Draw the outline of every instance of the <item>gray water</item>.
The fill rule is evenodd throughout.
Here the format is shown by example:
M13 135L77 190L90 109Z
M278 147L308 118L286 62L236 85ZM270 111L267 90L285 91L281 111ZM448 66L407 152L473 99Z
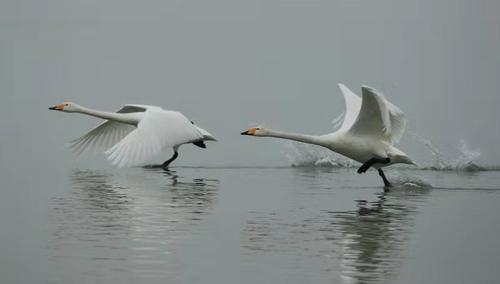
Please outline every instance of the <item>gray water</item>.
M498 236L500 232L500 216L497 212L500 199L500 171L473 172L404 170L392 169L386 171L396 186L385 192L375 171L360 176L352 169L318 168L202 168L177 167L168 172L135 168L122 170L66 169L64 175L49 168L24 174L5 176L2 180L0 251L0 273L3 283L490 283L500 282Z

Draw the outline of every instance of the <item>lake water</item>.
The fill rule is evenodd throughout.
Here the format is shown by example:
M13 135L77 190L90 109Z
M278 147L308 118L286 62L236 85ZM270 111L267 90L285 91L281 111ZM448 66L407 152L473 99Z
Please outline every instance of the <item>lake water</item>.
M386 174L397 186L386 192L375 170L359 176L354 169L336 168L202 168L174 167L170 172L142 169L103 170L69 168L64 171L45 169L19 173L13 169L3 171L0 225L0 276L3 283L368 283L499 283L500 244L500 171L469 172L387 169Z

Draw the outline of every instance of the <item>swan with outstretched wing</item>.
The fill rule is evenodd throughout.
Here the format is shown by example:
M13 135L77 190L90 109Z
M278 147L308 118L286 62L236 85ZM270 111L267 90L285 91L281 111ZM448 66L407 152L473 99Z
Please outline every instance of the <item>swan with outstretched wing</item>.
M273 137L298 141L304 143L320 145L361 163L358 173L364 173L371 167L376 168L386 187L391 185L381 168L397 163L410 164L415 164L405 153L394 146L400 139L404 133L406 122L403 112L396 106L387 100L383 94L368 86L361 86L362 94L361 98L342 84L338 85L344 97L346 109L343 115L335 120L338 128L334 133L323 135L310 135L284 132L258 127L251 128L240 134L261 137Z
M179 112L166 110L156 106L128 104L116 112L106 112L90 109L71 102L67 102L55 106L48 109L72 113L80 113L108 120L74 141L70 144L72 151L79 155L88 150L103 150L112 164L121 168L145 164L152 158L166 148L172 148L174 152L173 156L161 165L153 166L167 169L170 163L178 157L178 150L181 145L191 143L202 148L206 148L204 141L217 141L210 133L196 125Z

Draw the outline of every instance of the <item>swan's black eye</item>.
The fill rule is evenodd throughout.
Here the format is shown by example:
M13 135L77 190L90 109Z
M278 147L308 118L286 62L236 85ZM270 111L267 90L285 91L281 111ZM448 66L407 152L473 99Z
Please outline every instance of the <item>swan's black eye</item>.
M68 104L65 104L65 106L68 106Z

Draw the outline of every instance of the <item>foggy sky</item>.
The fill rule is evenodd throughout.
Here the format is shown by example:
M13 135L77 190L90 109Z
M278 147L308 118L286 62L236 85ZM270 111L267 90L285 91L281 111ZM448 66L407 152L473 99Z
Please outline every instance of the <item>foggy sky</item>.
M243 137L238 134L250 126L263 125L275 129L313 134L332 132L331 120L343 111L345 105L336 83L343 83L359 94L361 85L366 84L378 89L405 112L409 121L409 129L399 147L418 161L429 156L428 151L408 134L413 131L430 140L449 157L454 157L459 139L464 139L471 148L480 148L483 162L499 165L500 151L496 148L500 141L500 97L497 93L500 70L500 32L500 1L431 0L413 1L221 1L186 1L60 0L38 1L9 0L0 2L0 90L2 101L0 115L0 155L2 168L14 167L29 163L40 165L62 162L72 165L84 165L89 161L77 161L66 148L67 142L82 135L101 121L83 115L49 112L48 107L68 100L100 110L115 110L125 103L151 104L179 111L216 136L220 142L208 144L207 150L183 145L177 165L287 165L282 142L272 139Z

